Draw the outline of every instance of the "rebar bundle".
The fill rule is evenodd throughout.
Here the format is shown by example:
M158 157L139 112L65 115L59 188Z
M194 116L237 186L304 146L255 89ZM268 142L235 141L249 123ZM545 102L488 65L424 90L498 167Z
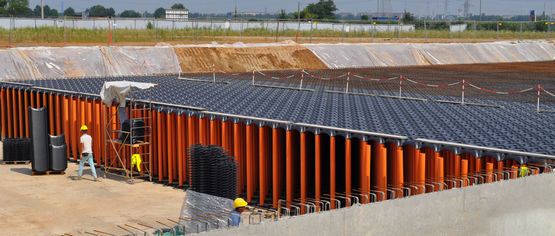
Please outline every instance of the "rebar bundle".
M190 189L194 191L230 199L235 199L237 195L238 177L238 165L235 159L235 157L227 155L225 151L222 147L210 145L206 146L197 144L190 148L188 154L188 174L190 182Z

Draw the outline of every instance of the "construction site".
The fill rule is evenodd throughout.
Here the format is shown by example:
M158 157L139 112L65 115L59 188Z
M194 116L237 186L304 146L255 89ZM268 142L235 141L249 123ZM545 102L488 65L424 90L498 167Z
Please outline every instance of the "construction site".
M520 234L551 235L555 232L555 203L552 198L555 190L555 44L548 40L527 40L471 43L328 43L298 44L294 42L127 46L22 47L0 50L0 119L3 144L18 142L32 146L31 161L10 159L4 148L3 160L7 165L0 165L0 214L6 217L0 223L0 235L178 235L202 233L206 235L407 235L511 235ZM83 124L92 138L92 154L100 182L93 182L87 166L82 181L75 180L82 151L80 138ZM249 202L240 227L232 227L227 216L238 196ZM55 149L62 153L63 163L54 159L41 164L37 143L49 143L53 159ZM127 88L123 99L107 92ZM55 136L63 145L53 147Z

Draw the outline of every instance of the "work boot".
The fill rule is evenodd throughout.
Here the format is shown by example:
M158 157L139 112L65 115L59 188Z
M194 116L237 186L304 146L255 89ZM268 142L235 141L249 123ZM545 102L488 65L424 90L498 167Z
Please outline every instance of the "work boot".
M73 179L75 180L80 180L83 178L80 176L78 176Z
M98 178L94 178L94 181L96 182L100 182L102 181Z

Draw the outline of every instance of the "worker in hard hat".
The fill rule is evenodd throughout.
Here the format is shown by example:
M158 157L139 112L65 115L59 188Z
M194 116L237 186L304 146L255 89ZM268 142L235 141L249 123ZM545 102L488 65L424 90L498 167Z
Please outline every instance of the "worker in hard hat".
M245 209L245 207L249 204L242 198L236 198L234 202L234 210L231 212L229 217L231 218L232 222L232 226L239 226L241 222L241 214Z
M529 168L523 165L520 167L519 176L520 177L524 177L528 176L530 172Z
M100 181L97 176L94 165L94 160L92 150L92 138L91 136L87 134L88 130L88 128L86 125L82 125L80 130L82 134L80 138L80 142L81 158L79 165L78 175L77 179L81 179L83 169L85 162L89 161L88 162L93 176L95 181Z

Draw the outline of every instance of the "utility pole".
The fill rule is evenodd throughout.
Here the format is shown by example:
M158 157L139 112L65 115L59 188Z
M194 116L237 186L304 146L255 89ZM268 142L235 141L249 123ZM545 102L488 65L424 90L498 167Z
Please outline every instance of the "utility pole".
M41 19L44 19L44 0L41 0Z
M299 33L300 31L300 0L298 0L298 13L297 11L298 18L297 16L298 24L298 28L296 36L296 40L294 41L298 42Z
M479 20L482 21L482 0L480 0L480 11L479 9L480 13L479 11L480 17L479 15Z
M234 17L235 21L237 18L237 12L238 14L237 9L237 0L235 0L235 4Z

